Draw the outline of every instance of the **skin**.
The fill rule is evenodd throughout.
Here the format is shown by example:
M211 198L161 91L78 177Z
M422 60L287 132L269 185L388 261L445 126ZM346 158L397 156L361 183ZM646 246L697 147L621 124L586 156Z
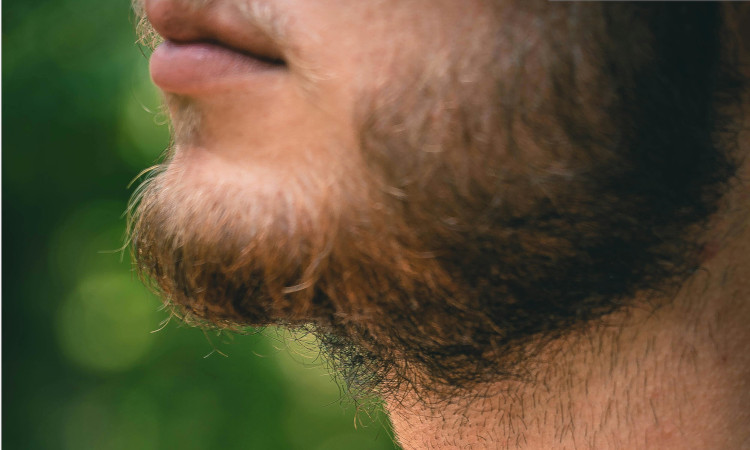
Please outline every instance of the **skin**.
M175 132L169 158L135 197L132 237L137 265L183 319L225 327L272 324L313 327L351 390L383 396L403 448L750 448L748 343L750 247L746 135L729 133L744 124L736 89L721 108L724 122L699 122L683 110L711 108L711 102L700 103L704 81L691 85L689 75L720 51L694 41L696 58L685 59L668 85L637 92L633 106L622 88L655 78L637 75L655 63L650 51L671 36L659 36L624 9L476 0L381 0L373 2L280 0L271 2L146 0L138 4L160 33L173 37L191 26L191 13L238 19L262 31L260 49L285 62L283 75L194 88L186 92L164 92ZM696 100L670 111L672 99L659 97L672 88ZM741 30L746 8L727 15L728 29ZM693 147L709 134L709 126L730 137ZM671 135L662 133L673 123L662 118L677 117L683 128ZM668 109L639 123L654 104ZM654 134L626 133L632 122ZM608 30L603 27L608 13L617 18Z

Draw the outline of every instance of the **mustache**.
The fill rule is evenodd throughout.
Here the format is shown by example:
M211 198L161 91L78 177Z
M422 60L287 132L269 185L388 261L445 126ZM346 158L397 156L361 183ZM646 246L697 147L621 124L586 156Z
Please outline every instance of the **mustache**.
M231 17L233 24L259 35L266 48L270 48L279 53L286 66L298 75L301 89L309 94L314 94L316 82L329 79L336 76L309 55L297 43L304 43L319 48L322 44L320 35L307 27L304 21L295 20L293 37L291 31L291 15L276 6L274 2L263 0L244 0L239 2L222 0L132 0L136 37L136 44L140 45L145 57L166 39L158 33L148 17L147 10L151 8L158 2L167 3L158 7L166 7L175 12L173 20L195 21L201 27L211 23L201 20L209 14ZM207 38L211 39L212 35L220 41L221 36L229 30L206 29Z
M135 43L152 51L164 40L157 33L148 19L145 10L145 0L132 0L131 6L134 16L135 29L137 38Z
M229 2L213 0L132 0L132 9L134 13L137 38L137 43L152 50L165 39L158 34L148 18L146 3L164 2L168 3L169 8L176 11L187 12L186 15L201 15L219 9L230 10L234 18L248 27L261 32L279 48L289 48L287 37L288 20L271 2L256 0L245 0L241 2Z

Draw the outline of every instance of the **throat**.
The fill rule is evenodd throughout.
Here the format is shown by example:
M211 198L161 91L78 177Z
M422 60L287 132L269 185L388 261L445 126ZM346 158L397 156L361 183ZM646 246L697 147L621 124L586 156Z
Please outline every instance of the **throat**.
M399 442L405 450L474 448L509 449L576 448L581 449L652 448L688 448L693 449L748 448L750 437L746 424L750 422L750 358L738 342L750 343L747 331L740 336L721 332L735 327L742 328L740 321L733 320L715 304L704 304L698 312L695 301L663 308L656 312L634 311L607 318L608 326L597 325L574 336L568 336L550 345L547 352L531 364L533 375L529 380L499 380L493 384L481 386L449 401L433 401L404 392L387 400L386 404ZM726 320L722 326L715 320L719 317Z

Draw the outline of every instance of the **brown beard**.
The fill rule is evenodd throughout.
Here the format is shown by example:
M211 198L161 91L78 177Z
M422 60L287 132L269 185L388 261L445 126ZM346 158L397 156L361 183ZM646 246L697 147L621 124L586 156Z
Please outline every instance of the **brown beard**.
M627 305L636 293L651 292L657 304L698 267L699 227L711 215L733 170L727 140L718 145L724 125L717 111L726 111L736 87L722 69L718 5L545 5L537 7L530 3L492 32L493 37L476 49L458 49L447 76L426 78L417 66L387 91L363 93L359 147L346 162L308 161L305 170L291 170L270 188L254 174L237 183L218 180L196 187L177 169L179 150L144 187L132 224L132 244L138 268L184 318L229 328L271 324L311 327L329 351L334 364L351 387L386 393L402 384L441 392L520 373L534 348ZM527 41L529 18L542 18L537 41Z

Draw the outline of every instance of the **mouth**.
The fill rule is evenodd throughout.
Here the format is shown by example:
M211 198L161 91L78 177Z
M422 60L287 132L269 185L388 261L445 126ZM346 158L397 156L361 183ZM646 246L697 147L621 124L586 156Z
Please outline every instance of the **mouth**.
M257 82L271 75L278 75L287 71L288 67L282 50L283 46L277 24L266 16L243 10L238 11L235 2L209 2L202 6L186 5L183 0L150 0L145 3L146 14L155 31L166 40L156 48L151 57L150 70L153 82L166 92L185 95L214 92L218 89L247 81Z
M230 44L219 40L208 39L206 40L183 41L171 40L167 40L171 45L178 46L203 46L207 48L218 47L230 52L249 58L268 65L276 66L281 68L286 66L286 62L279 52L273 50L261 51L244 49L234 47Z
M153 82L165 92L184 95L196 95L216 92L221 89L234 87L238 83L244 84L248 81L258 82L270 75L276 75L287 71L284 60L271 59L264 56L251 54L236 50L221 44L208 41L180 42L168 40L159 45L152 55L150 62L150 71Z

